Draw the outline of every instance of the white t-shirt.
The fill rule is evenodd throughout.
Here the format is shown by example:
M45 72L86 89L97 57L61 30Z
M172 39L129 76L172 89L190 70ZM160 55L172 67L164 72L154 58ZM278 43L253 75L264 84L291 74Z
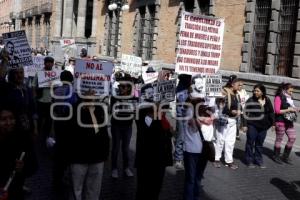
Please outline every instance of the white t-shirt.
M71 72L74 77L74 66L73 65L69 65L65 67L65 70Z

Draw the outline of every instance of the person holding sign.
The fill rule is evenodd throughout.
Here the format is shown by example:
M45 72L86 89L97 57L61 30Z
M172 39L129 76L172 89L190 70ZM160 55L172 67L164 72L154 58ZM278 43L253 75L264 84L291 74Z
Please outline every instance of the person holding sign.
M37 102L38 121L39 133L39 134L43 133L43 140L41 141L45 141L46 139L50 134L51 129L52 125L52 119L50 115L50 110L52 99L49 87L41 88L39 87L38 80L38 76L36 75L34 80L33 85L35 89L34 92L34 96ZM54 65L54 59L51 57L45 57L44 62L44 70L42 71L48 72L46 71L51 71Z
M99 200L101 189L104 164L108 157L109 154L110 144L107 127L107 111L103 105L94 101L95 97L95 91L89 90L82 99L79 100L77 107L78 112L74 112L73 119L74 125L70 126L72 134L68 139L69 153L68 160L70 163L70 167L72 186L71 196L69 196L75 200L81 200L85 199L90 200Z
M0 199L11 200L24 200L24 193L23 188L24 182L26 177L33 174L37 168L35 157L33 151L33 144L31 138L28 133L22 130L18 129L18 124L17 126L15 115L12 110L9 106L0 108L0 156L1 160L0 169Z
M222 154L224 148L225 166L227 166L234 170L238 169L238 166L234 163L233 156L233 152L236 139L236 130L237 122L236 117L241 116L241 111L239 108L238 102L236 94L239 87L240 80L237 78L232 76L229 80L224 88L224 94L225 102L222 106L218 105L220 109L219 114L216 125L216 139L215 146L216 152L214 166L220 169L221 165L220 161Z
M130 168L129 164L130 160L130 156L129 147L132 134L132 125L134 117L135 106L135 102L138 102L138 99L132 97L132 92L134 85L129 74L124 74L124 77L117 77L116 81L119 81L118 88L118 92L116 96L112 96L111 99L112 114L111 123L112 145L112 178L119 178L118 171L118 165L117 167L119 151L122 141L123 168L124 172L127 177L132 177L134 176Z

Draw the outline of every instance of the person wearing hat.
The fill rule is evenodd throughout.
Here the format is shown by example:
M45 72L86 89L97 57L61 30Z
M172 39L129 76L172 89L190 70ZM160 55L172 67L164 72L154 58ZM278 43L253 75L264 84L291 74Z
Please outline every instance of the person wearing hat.
M39 134L42 134L42 141L45 141L46 139L50 134L52 126L52 119L50 114L50 110L52 99L49 86L48 88L39 88L38 81L38 77L36 73L36 75L33 82L34 91L33 89L35 100L36 98L37 106L38 120L38 124ZM44 67L43 71L51 71L54 65L54 58L50 57L45 57L44 60Z

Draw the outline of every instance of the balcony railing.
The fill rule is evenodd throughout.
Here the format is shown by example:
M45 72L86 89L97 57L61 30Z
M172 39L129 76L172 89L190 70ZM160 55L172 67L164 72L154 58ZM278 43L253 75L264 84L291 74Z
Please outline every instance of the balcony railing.
M41 11L39 10L41 10L39 6L35 6L32 8L32 12L33 16L36 16L41 15Z
M52 3L50 2L46 3L45 3L41 5L41 13L51 13L52 11Z

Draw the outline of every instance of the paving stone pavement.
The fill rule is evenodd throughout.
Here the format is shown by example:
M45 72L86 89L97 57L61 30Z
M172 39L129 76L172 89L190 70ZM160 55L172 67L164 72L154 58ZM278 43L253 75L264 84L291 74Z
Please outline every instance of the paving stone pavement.
M209 163L205 173L205 177L202 183L203 185L202 199L205 200L300 200L300 152L292 153L293 165L280 165L276 164L271 160L272 150L272 144L265 144L264 153L264 158L267 169L261 169L257 168L253 169L248 169L243 162L245 141L245 137L242 135L242 140L236 142L236 148L234 154L236 161L239 165L239 169L234 171L224 166L219 169L215 168ZM56 200L51 184L51 176L52 162L50 158L39 154L39 163L40 161L39 171L27 181L27 185L32 189L32 194L27 196L26 200ZM109 162L106 162L102 186L101 200L134 200L136 184L136 178L120 178L114 181L110 176ZM184 174L184 170L178 171L172 167L167 168L161 195L160 200L182 200ZM135 133L131 143L131 149L134 155Z

